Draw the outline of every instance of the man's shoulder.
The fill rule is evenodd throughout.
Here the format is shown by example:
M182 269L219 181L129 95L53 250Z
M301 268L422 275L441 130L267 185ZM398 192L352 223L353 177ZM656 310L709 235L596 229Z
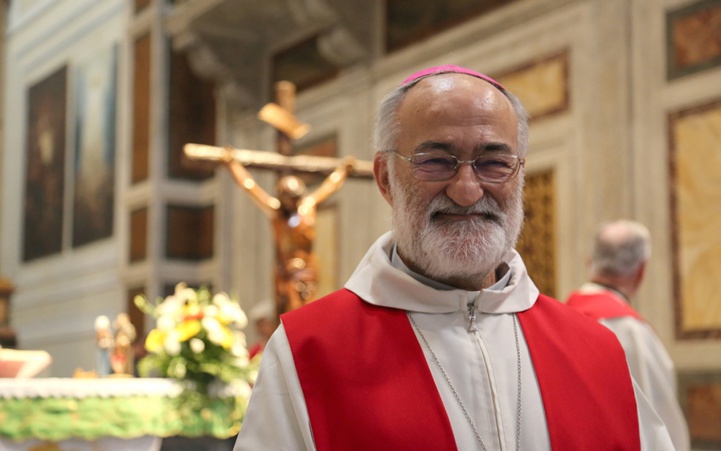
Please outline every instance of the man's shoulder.
M291 318L321 314L324 312L335 311L341 309L345 309L357 307L358 301L362 300L354 293L344 288L326 295L299 308L285 313L280 317L285 318Z
M534 307L538 307L552 314L573 317L584 317L578 313L577 310L569 306L567 302L563 302L553 297L540 293Z
M629 317L634 318L640 321L644 321L641 315L637 312L624 300L612 292L607 290L603 290L588 292L578 290L571 293L566 301L566 305L595 320Z
M339 327L350 322L357 322L367 317L376 318L387 316L396 316L405 313L401 310L374 305L364 301L359 295L347 289L343 288L320 298L301 307L281 315L282 322L286 325L290 323L300 323L327 324L331 323L339 325Z
M382 347L389 342L399 343L415 337L406 313L402 310L376 306L363 301L359 296L348 290L340 290L281 316L284 331L294 355L298 352L332 349L339 352L356 347L361 343L372 347L369 343Z
M582 286L580 289L574 290L568 296L565 303L569 305L584 303L596 300L600 302L613 302L617 296L610 291L606 290L592 290L594 291L584 290Z
M606 335L609 331L597 322L565 303L544 294L540 294L536 302L532 308L527 311L529 317L533 317L535 321L539 321L550 328L559 332L571 332L575 334L579 334Z

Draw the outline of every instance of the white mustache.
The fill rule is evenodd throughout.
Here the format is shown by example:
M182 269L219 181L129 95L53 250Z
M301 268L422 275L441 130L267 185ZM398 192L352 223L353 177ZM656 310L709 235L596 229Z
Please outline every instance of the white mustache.
M446 195L435 197L431 202L428 209L429 219L439 214L462 215L480 215L495 221L500 221L504 213L496 201L489 197L485 196L474 205L467 207L463 207L457 204Z

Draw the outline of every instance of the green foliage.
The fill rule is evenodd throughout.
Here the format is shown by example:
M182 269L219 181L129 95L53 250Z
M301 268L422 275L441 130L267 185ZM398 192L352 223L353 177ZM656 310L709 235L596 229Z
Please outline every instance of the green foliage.
M181 283L176 286L175 293L152 304L143 295L135 298L136 305L144 312L156 318L157 327L150 332L146 341L146 348L150 353L138 363L138 373L144 377L166 377L183 381L190 390L186 395L190 403L196 395L207 396L212 384L228 384L240 380L250 384L257 369L257 363L250 363L242 330L247 324L247 318L236 300L230 299L226 293L211 294L204 286L196 291Z

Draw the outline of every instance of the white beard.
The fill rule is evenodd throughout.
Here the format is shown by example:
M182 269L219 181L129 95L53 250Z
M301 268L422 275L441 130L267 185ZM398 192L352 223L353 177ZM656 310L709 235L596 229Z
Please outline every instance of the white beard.
M398 182L391 173L391 191L396 203L392 216L393 230L401 253L427 276L436 279L485 277L497 268L503 261L507 253L515 247L523 222L522 185L502 206L487 193L472 207L460 207L443 193L439 193L426 208L417 200L423 198ZM461 214L476 213L475 219L467 221L443 221L435 215L439 212Z

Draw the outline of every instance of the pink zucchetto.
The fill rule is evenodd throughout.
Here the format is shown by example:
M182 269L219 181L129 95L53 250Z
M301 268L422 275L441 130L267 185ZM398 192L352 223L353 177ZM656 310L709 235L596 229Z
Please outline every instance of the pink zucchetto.
M401 84L401 86L405 85L425 76L447 73L457 73L469 75L478 78L482 79L490 83L499 89L505 90L501 84L492 78L478 72L462 67L454 65L442 65L440 66L436 66L419 71L406 78Z

